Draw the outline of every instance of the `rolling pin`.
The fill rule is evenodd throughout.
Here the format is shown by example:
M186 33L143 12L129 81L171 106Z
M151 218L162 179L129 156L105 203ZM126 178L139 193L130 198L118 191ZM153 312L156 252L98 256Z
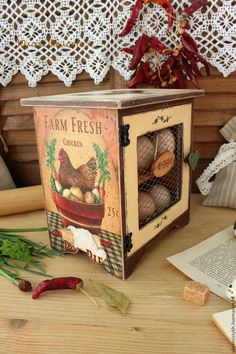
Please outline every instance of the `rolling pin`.
M43 209L44 208L43 191L41 184L36 186L32 186L28 187L11 189L7 190L0 191L0 216L4 216L14 214Z

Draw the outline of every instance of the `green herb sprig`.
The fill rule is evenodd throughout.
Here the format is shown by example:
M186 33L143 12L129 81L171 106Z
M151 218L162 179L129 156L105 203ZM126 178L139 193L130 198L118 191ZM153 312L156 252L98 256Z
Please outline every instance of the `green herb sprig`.
M48 143L46 140L46 147L47 159L46 163L47 165L50 169L52 173L56 172L55 165L55 152L56 140L55 138L51 140L51 143Z
M100 148L97 144L93 143L93 147L95 151L97 160L98 162L98 168L100 171L100 177L97 184L102 185L103 189L105 189L105 186L106 180L110 181L111 179L111 174L107 167L108 167L108 162L107 157L108 159L109 151L107 147L103 152L102 152Z
M19 271L25 271L39 275L50 277L53 277L47 273L44 264L40 263L42 259L49 258L56 256L61 256L61 253L49 248L44 244L29 240L22 235L19 235L18 232L35 232L46 231L48 228L38 228L10 229L0 228L0 275L11 281L15 284L17 279L20 279Z
M54 139L56 138L52 139L50 143L46 141L45 146L46 144L46 150L47 158L46 163L47 167L49 167L51 171L50 182L52 188L56 193L57 191L57 189L55 183L55 177L57 174L56 175L55 161L56 161L55 157L56 139ZM61 190L60 195L62 192Z

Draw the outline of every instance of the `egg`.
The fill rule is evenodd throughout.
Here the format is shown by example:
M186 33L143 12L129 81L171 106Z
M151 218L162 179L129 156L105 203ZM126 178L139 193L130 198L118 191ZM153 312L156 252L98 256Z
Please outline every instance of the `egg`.
M62 197L69 198L70 194L71 194L70 189L64 189L62 195L64 196Z
M74 186L70 188L70 193L75 196L75 197L81 201L84 201L84 196L80 188L76 186Z
M149 167L153 161L154 157L154 146L150 139L145 136L139 136L137 140L137 159L138 169L141 170Z
M70 193L69 199L76 202L80 202L80 201L75 195L71 194Z
M156 147L155 152L156 157L163 153L167 151L171 151L174 152L175 148L175 138L171 130L167 128L168 129L164 129L158 132L156 136Z
M156 210L156 206L154 200L150 194L143 192L139 192L138 197L138 207L139 217L139 221L143 220L151 216Z
M93 196L92 192L88 191L84 194L84 199L85 203L90 204L94 204L95 202L94 196Z
M153 199L155 203L156 208L159 209L166 208L171 202L171 195L169 191L165 186L161 185L156 185L152 186L149 192L150 195Z

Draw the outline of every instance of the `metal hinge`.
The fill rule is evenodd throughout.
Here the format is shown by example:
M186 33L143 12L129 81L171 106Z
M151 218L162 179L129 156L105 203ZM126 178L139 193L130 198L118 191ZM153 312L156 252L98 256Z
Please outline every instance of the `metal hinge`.
M120 143L122 147L125 147L129 145L130 143L129 135L129 131L130 125L128 124L124 125L121 125L120 128Z
M126 236L125 234L124 241L124 249L126 252L130 252L133 246L132 241L132 232L128 233Z

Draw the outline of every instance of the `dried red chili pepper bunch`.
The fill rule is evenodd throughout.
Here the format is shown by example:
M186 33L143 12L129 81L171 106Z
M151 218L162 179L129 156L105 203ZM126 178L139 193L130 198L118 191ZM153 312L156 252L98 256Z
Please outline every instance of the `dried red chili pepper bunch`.
M210 75L208 63L199 53L197 45L195 41L187 31L191 28L188 19L198 10L203 7L208 7L211 3L207 0L195 0L193 4L183 9L181 15L182 17L178 26L178 31L180 38L177 48L169 48L159 39L155 36L149 36L144 33L140 36L133 47L121 49L132 56L131 63L129 69L135 71L134 76L127 86L128 88L132 88L141 83L151 84L157 87L166 88L184 88L185 84L184 79L189 78L195 87L199 89L198 77L202 75L197 65L199 62L203 64L206 70L207 75ZM130 33L136 22L144 5L152 2L160 5L166 12L168 16L167 33L168 34L176 19L174 10L169 0L136 0L130 16L120 36L124 36ZM165 57L162 65L161 63L154 72L149 61L142 61L145 54L151 51L156 52Z

